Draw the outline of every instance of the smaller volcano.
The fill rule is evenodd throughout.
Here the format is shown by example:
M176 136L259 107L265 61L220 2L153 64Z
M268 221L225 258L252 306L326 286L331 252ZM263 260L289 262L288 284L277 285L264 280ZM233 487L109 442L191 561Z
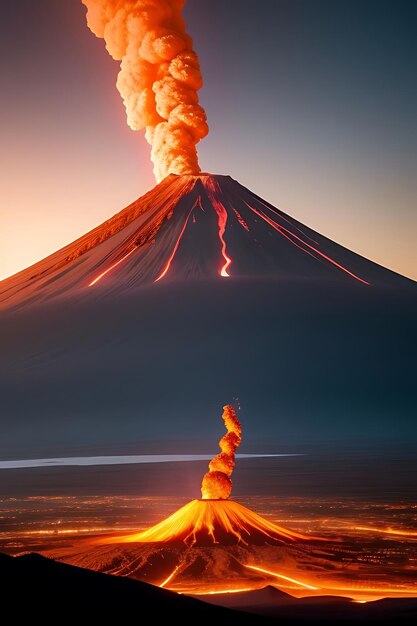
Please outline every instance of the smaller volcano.
M146 582L183 594L205 595L237 593L260 590L270 585L296 597L332 595L336 594L365 601L390 595L408 594L408 573L406 586L396 582L388 563L391 552L387 553L387 565L381 566L380 543L375 553L374 580L369 579L373 572L369 565L369 545L361 546L356 539L347 543L343 537L319 537L294 531L280 526L235 501L229 499L232 487L231 477L235 463L235 452L241 440L241 425L232 406L224 406L223 417L227 432L219 441L220 453L211 460L201 486L202 498L191 501L157 524L143 531L124 536L98 537L46 552L48 556L80 567ZM386 586L381 583L388 578Z
M151 543L155 542L168 543L183 542L188 546L209 546L214 544L227 545L241 544L246 545L260 545L299 540L312 540L311 536L303 535L276 525L248 508L234 501L228 500L196 500L188 503L170 516L154 526L142 532L124 537L111 538L111 543Z
M241 424L232 405L226 405L222 416L227 432L219 441L220 453L210 461L208 471L203 477L201 488L202 498L191 501L157 524L143 531L123 536L102 537L94 540L94 547L87 550L69 549L53 552L51 556L75 565L111 574L130 577L183 593L217 593L221 590L231 591L260 588L277 581L282 585L293 588L301 592L316 590L316 587L293 577L294 563L293 551L297 552L301 543L314 549L315 542L321 538L299 533L279 526L239 503L229 499L232 488L231 476L235 465L235 453L241 441ZM276 574L268 568L271 556L285 568Z
M231 405L225 405L222 416L227 432L219 441L220 453L210 461L208 471L203 478L201 487L202 499L193 500L156 525L144 531L123 537L113 537L105 543L155 543L172 544L183 542L187 547L222 545L260 545L280 543L299 540L310 540L315 538L297 533L278 526L237 502L229 500L232 488L231 476L235 465L235 453L241 441L242 427L234 409Z

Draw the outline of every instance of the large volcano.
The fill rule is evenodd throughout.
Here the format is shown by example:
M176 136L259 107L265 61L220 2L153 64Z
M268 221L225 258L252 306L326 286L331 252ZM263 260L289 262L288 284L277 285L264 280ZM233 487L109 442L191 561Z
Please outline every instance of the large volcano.
M372 437L380 417L396 415L395 428L407 428L413 386L411 360L405 347L413 336L412 312L415 305L414 283L357 255L308 228L266 202L228 176L200 175L170 176L137 201L83 237L26 270L0 283L1 390L2 406L7 426L0 453L24 455L35 446L41 452L74 450L93 443L112 451L126 441L179 440L201 438L218 399L241 395L249 414L259 416L257 445L297 442L300 429L308 439L317 439L316 432L327 433L332 438L344 438L344 429Z
M272 276L287 279L291 278L316 280L325 279L369 285L394 285L409 281L362 258L309 229L249 191L229 176L197 175L171 175L140 199L88 234L32 267L4 281L0 288L0 303L4 306L43 300L65 294L83 291L88 287L100 288L101 292L123 292L141 285L162 280L179 281L221 277Z

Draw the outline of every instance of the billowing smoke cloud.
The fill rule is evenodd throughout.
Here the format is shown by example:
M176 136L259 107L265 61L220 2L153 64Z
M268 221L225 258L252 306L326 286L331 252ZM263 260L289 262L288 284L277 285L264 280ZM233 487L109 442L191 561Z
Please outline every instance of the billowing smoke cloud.
M201 489L203 499L226 499L231 495L232 485L231 477L235 464L235 454L237 449L241 442L242 432L241 426L234 409L231 405L226 405L222 415L227 432L219 441L220 453L209 462L209 470L203 477Z
M203 86L198 57L193 48L192 40L186 32L182 11L185 0L81 0L87 8L87 24L96 36L104 39L109 53L115 60L121 61L117 87L124 101L129 126L135 130L146 130L145 137L152 147L151 153L155 176L158 182L169 174L196 174L200 173L196 145L208 132L205 110L199 104L197 91Z

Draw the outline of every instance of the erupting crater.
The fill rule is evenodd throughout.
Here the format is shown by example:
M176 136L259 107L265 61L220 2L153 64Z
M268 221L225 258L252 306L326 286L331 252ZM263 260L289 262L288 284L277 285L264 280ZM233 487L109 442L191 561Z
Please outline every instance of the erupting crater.
M129 543L138 542L160 542L164 543L182 541L188 546L209 546L214 544L227 545L261 545L287 541L304 540L311 540L311 537L278 526L237 502L229 500L217 500L197 499L188 503L170 516L158 524L140 533L111 539L112 543L125 542Z
M209 470L203 477L201 489L203 499L191 501L167 518L154 526L142 532L121 537L114 537L107 541L111 543L158 543L174 543L182 540L187 546L209 546L214 544L229 545L243 544L261 545L269 543L312 539L311 537L280 527L240 504L234 501L228 500L232 490L231 476L235 465L235 452L241 441L242 428L235 411L231 404L224 407L222 416L227 432L219 441L221 452L210 461Z
M232 489L231 477L235 464L235 453L241 441L242 429L233 406L226 405L222 416L227 432L219 441L220 453L210 461L208 471L203 477L201 488L203 498L192 500L168 517L152 527L137 533L121 536L103 537L93 540L94 546L87 551L62 550L52 556L77 565L113 574L136 578L185 593L216 593L221 589L231 591L263 587L265 583L278 580L282 586L300 590L313 590L317 588L308 583L289 576L288 563L284 572L273 572L263 567L268 561L268 553L275 545L284 548L278 559L291 562L293 558L285 552L285 546L300 542L313 544L322 539L287 529L278 525L239 503L229 499ZM262 566L257 566L259 558Z

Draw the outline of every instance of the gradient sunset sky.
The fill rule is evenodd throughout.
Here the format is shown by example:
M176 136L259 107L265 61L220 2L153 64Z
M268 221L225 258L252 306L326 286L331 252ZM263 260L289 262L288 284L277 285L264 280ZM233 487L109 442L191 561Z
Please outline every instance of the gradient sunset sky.
M410 0L189 0L184 14L200 58L205 84L200 94L210 125L210 135L199 145L200 163L206 172L229 174L291 215L339 243L391 269L417 279L416 213L417 183L417 37L417 2ZM80 0L10 0L2 4L0 27L1 116L2 126L0 150L0 279L16 272L75 239L137 198L154 184L148 146L143 136L128 129L122 102L115 86L118 67L105 51L103 41L96 39L86 26L85 9Z

